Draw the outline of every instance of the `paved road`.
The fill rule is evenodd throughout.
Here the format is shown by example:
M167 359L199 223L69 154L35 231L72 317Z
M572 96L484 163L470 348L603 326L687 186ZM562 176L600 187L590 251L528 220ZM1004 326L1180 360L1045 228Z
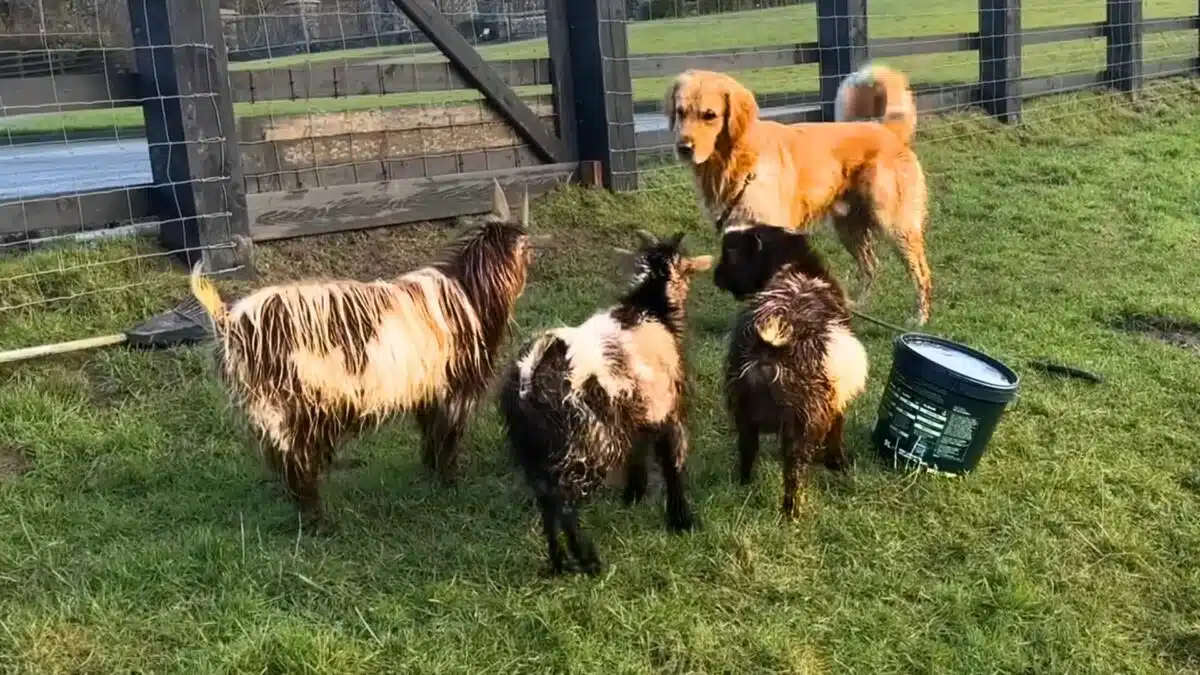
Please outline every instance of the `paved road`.
M94 141L0 146L0 202L10 201L42 195L83 192L115 187L148 183L152 181L146 141L140 140Z
M8 146L0 145L0 202L53 194L69 194L152 182L146 142L140 139L118 141L86 141ZM666 130L666 119L658 113L635 114L636 132L653 132ZM770 108L766 113L768 117L805 110L803 106Z

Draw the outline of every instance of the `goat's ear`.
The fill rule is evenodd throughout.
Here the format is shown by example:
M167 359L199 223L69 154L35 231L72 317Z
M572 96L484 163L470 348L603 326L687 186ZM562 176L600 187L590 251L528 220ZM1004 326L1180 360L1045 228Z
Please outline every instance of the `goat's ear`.
M511 219L511 213L506 196L498 181L499 180L493 179L494 186L493 201L493 212L499 216L501 220L507 221Z
M528 227L530 222L530 213L529 194L528 187L525 187L520 216L520 224L524 227Z
M683 261L683 265L685 272L690 273L702 272L711 268L713 260L713 256L709 255L705 255L688 258Z
M647 230L643 229L639 229L634 232L639 241L639 244L643 246L653 246L658 244L658 238Z
M743 136L749 127L758 118L759 110L754 94L737 82L730 82L727 86L725 97L726 107L726 130L731 140L736 140Z

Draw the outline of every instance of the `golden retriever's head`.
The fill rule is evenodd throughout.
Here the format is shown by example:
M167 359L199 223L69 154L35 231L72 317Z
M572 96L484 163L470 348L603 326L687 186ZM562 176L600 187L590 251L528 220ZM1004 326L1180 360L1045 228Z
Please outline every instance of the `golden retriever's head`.
M758 117L758 105L752 93L730 76L712 71L690 70L679 75L668 90L664 103L669 128L675 132L675 151L678 158L702 165L718 150L726 151L734 146Z

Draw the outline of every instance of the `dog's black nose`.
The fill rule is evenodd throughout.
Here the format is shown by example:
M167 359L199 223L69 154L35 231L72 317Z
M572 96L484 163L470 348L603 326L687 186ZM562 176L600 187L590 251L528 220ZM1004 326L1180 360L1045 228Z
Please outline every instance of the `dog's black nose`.
M679 155L683 157L691 157L693 150L691 143L681 143L676 144L676 150Z

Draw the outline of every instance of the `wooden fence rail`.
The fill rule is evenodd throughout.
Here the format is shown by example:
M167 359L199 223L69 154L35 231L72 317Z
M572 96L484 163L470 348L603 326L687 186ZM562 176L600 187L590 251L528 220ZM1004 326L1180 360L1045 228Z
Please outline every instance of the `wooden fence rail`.
M1022 30L1019 0L978 0L978 31L870 39L866 0L819 0L815 5L817 41L665 54L628 54L624 0L546 0L549 57L483 62L457 35L451 36L429 0L394 0L427 31L450 61L427 63L312 63L300 67L228 72L223 45L207 45L202 38L219 22L216 0L130 0L140 73L107 73L0 79L0 105L9 114L143 106L155 183L70 196L50 196L0 203L0 236L30 228L74 230L115 221L151 218L163 222L163 241L176 248L203 248L236 234L263 240L458 215L487 205L485 183L496 177L509 188L527 180L537 192L601 167L603 184L614 190L637 189L639 161L670 150L671 136L660 121L647 126L645 115L661 116L659 101L635 101L635 80L669 77L690 68L734 71L816 65L815 88L758 95L764 116L786 122L829 120L834 90L843 76L869 59L977 51L978 80L916 87L919 109L933 112L976 105L1004 122L1020 121L1022 102L1033 97L1100 86L1135 95L1147 79L1200 73L1200 54L1147 62L1142 48L1147 35L1200 30L1200 15L1144 19L1141 0L1105 0L1106 20ZM414 95L481 89L488 103L452 103L393 111L240 119L234 134L233 104L267 104L403 94ZM1021 70L1024 47L1094 39L1106 40L1106 67L1101 71L1028 78ZM517 97L515 87L547 87L554 97ZM247 261L225 259L222 265L235 267Z

